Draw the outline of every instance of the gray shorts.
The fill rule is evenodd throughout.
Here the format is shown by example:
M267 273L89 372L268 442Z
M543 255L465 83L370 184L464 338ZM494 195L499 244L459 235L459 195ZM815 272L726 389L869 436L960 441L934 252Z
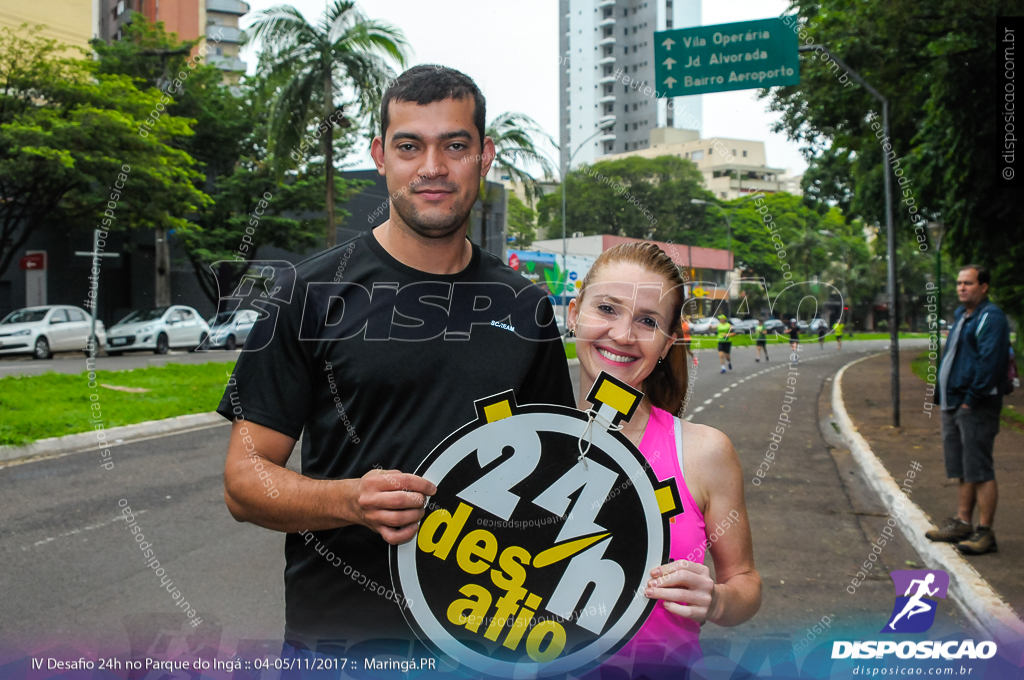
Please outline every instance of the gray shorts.
M951 411L942 410L942 433L945 465L947 477L953 479L961 479L969 483L979 483L994 479L993 456L994 440L999 431L1001 403L995 406L989 405L981 405L968 409L961 407Z

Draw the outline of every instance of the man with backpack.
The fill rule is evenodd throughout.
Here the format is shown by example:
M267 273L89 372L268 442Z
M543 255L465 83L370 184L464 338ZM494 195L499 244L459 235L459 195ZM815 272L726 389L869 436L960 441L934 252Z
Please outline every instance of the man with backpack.
M941 406L944 455L947 477L959 480L957 517L950 518L946 526L925 533L930 540L955 543L963 554L977 555L998 551L992 527L998 496L993 464L994 440L999 430L1003 395L1012 389L1008 379L1010 351L1009 328L1005 314L987 298L991 274L983 267L971 264L960 269L957 281L958 297L962 304L955 312L956 320L948 338L939 373L939 402ZM980 508L979 524L975 527L973 521L975 504Z

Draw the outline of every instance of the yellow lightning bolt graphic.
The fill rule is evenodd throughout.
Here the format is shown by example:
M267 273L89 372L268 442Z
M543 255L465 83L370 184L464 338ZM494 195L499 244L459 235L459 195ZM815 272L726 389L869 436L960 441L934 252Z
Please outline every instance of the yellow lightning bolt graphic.
M533 567L542 568L549 565L572 556L578 553L597 542L609 536L611 532L582 538L554 546L538 554L533 561Z

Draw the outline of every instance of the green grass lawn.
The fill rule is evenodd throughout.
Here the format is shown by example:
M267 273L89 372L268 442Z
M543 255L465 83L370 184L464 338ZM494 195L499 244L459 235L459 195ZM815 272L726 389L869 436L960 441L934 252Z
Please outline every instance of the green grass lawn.
M928 352L922 352L911 361L911 368L913 373L923 381L927 382L927 378L928 374L927 370L930 364L928 357ZM1002 419L1009 421L1013 421L1024 425L1024 414L1019 411L1012 405L1004 405L1000 414Z
M24 445L40 439L94 430L90 404L99 404L102 424L106 428L214 410L223 393L228 374L234 366L234 362L199 364L170 364L159 367L121 371L96 371L96 388L90 388L86 372L76 375L49 373L33 376L13 376L0 379L0 445ZM103 388L101 384L149 389L148 392L132 393ZM96 400L90 401L91 394L99 395Z

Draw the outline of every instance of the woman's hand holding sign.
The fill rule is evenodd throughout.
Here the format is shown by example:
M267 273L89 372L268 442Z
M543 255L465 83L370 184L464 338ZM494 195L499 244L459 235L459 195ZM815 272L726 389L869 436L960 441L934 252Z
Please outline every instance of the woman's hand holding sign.
M394 470L373 469L358 480L351 480L355 488L347 499L349 503L349 515L354 521L379 533L389 544L398 545L408 542L415 536L429 496L434 495L437 490L434 484L418 476Z
M676 615L702 623L711 619L718 600L715 583L707 566L685 560L678 560L650 570L652 578L648 583L645 592L648 598L662 600L665 608Z

